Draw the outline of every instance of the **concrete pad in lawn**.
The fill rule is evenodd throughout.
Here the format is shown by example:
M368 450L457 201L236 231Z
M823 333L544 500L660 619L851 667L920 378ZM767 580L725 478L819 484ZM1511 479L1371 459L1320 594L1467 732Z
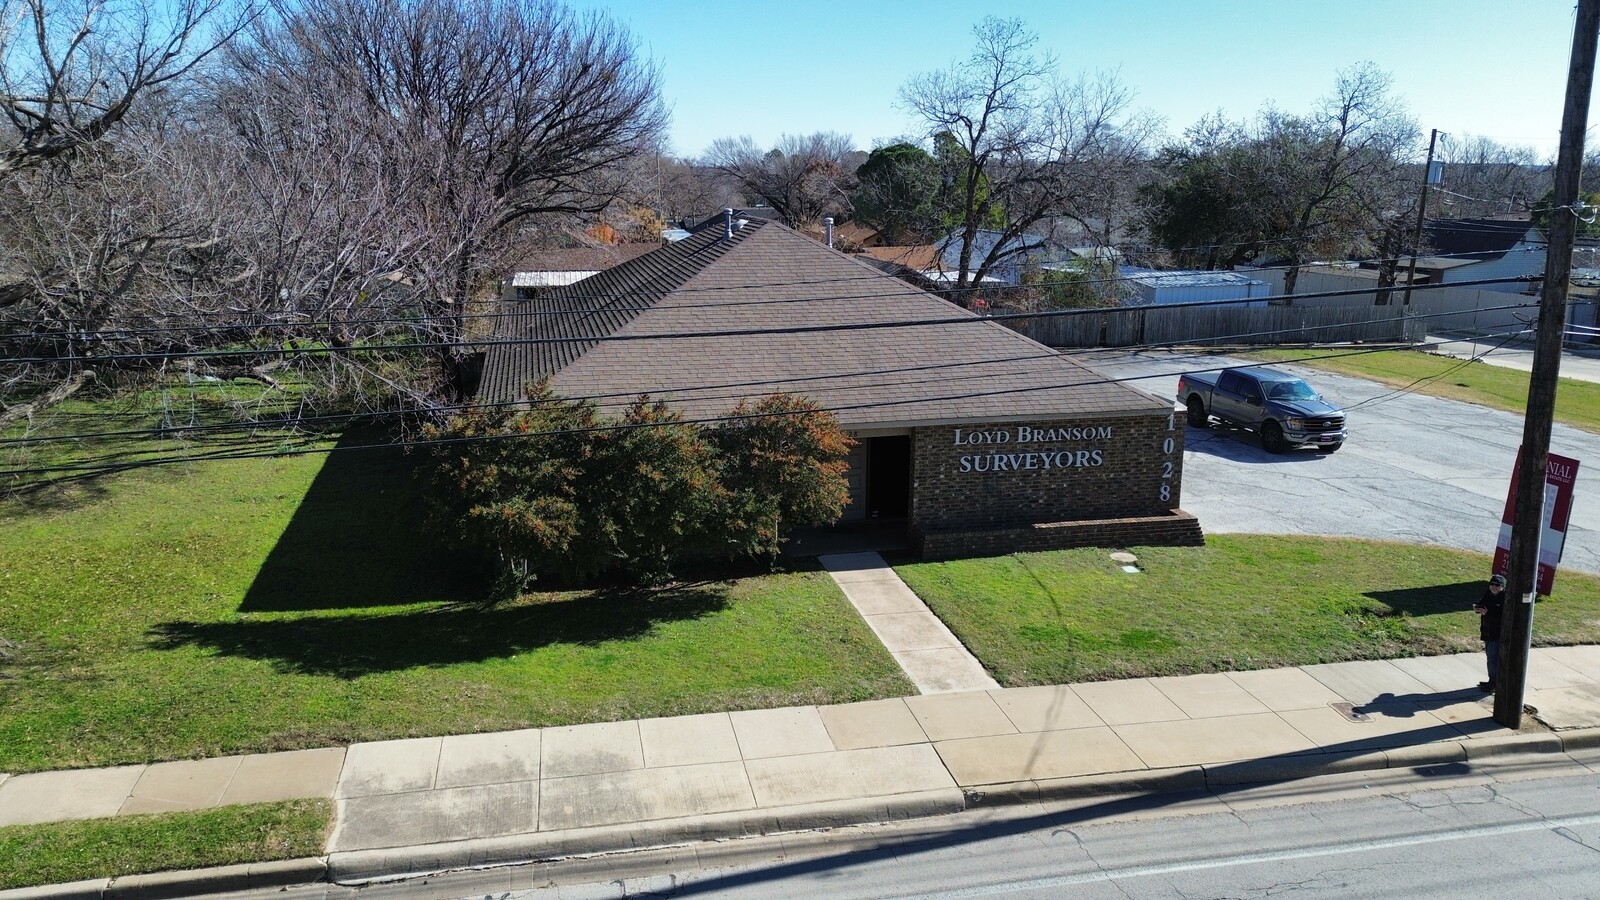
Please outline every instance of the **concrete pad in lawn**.
M990 692L991 697L1020 733L1102 726L1104 723L1068 685L1003 689Z
M535 782L516 782L343 799L338 804L337 825L329 845L330 852L345 852L446 842L532 832L536 829L538 797Z
M644 760L638 724L634 721L622 721L543 729L541 737L541 778L551 778L584 775L643 768Z
M1429 695L1435 693L1432 689L1387 660L1372 660L1302 666L1303 670L1347 701L1357 705L1403 699L1418 695Z
M1411 703L1362 706L1369 719L1364 722L1353 722L1331 708L1284 711L1280 716L1324 751L1337 752L1369 750L1462 739L1459 731Z
M1228 678L1243 688L1272 711L1324 707L1333 702L1339 702L1344 698L1299 668L1274 669L1227 673Z
M462 735L444 737L435 787L441 788L459 787L531 780L537 780L540 775L541 744L540 733L536 728L513 731Z
M993 736L940 742L933 746L959 785L967 786L1146 769L1144 762L1107 726L1069 730Z
M955 783L931 745L916 744L754 760L747 760L745 765L758 807L770 807L883 796L954 787Z
M968 691L979 691L997 689L998 685L977 660L963 646L930 650L895 652L891 654L922 694L935 694Z
M1114 726L1115 733L1151 768L1228 762L1269 757L1314 750L1316 745L1275 713L1264 712L1257 714Z
M737 761L741 758L737 739L729 716L725 713L708 714L639 720L645 767L649 768Z
M755 798L742 764L738 762L717 763L656 768L545 780L541 785L539 830L548 831L729 812L754 808Z
M1577 646L1534 648L1531 655L1547 657L1588 675L1596 682L1600 682L1600 645L1582 645Z
M432 789L437 771L443 739L436 737L353 744L348 749L336 796L340 798L347 798Z
M807 706L733 712L729 714L737 739L741 755L745 760L774 757L827 752L835 749L816 707Z
M245 756L222 798L221 805L256 803L313 798L332 798L335 793L347 751L343 746Z
M1076 684L1071 687L1106 724L1114 725L1156 721L1168 721L1188 718L1185 713L1146 679L1125 680Z
M902 698L818 707L818 711L835 747L840 750L848 750L893 746L926 742L928 738Z
M1149 682L1191 718L1208 718L1222 716L1238 716L1269 712L1268 707L1222 673L1183 676L1150 678Z
M864 616L885 614L923 612L927 611L927 606L905 584L896 577L891 579L846 582L840 586L854 607Z
M966 692L908 697L905 701L929 740L938 741L981 736L1014 733L1017 729L988 692Z
M13 776L0 785L0 826L115 816L126 801L146 767L138 765L119 767L34 773Z
M121 815L200 810L217 806L239 767L242 757L235 756L154 764L148 766L135 785L130 796L119 811Z
M1485 654L1478 652L1429 657L1400 658L1390 661L1398 668L1436 692L1450 692L1472 689L1487 677Z

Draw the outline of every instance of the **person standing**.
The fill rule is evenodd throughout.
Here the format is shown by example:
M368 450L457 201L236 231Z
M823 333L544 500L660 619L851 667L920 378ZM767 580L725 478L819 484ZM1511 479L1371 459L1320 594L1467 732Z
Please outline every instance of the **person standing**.
M1492 576L1482 597L1474 604L1473 609L1480 618L1480 637L1484 643L1488 679L1477 687L1483 692L1492 693L1496 690L1499 661L1499 645L1506 578L1502 575L1497 574Z

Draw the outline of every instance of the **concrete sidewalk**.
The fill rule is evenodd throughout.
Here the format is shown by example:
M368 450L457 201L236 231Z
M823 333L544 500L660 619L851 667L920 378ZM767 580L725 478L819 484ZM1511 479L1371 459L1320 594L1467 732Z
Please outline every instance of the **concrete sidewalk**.
M1490 721L1490 701L1469 686L1481 678L1482 654L1334 664L1259 671L926 695L833 706L760 710L508 732L368 743L335 749L0 777L0 825L183 809L295 797L334 797L338 814L326 861L328 879L345 882L494 864L955 812L976 803L1272 781L1327 773L1457 762L1505 752L1549 752L1600 744L1600 646L1535 649L1530 665L1528 702L1553 733L1531 724L1517 736Z
M1503 338L1479 338L1446 334L1431 334L1427 336L1428 352L1463 359L1479 358L1482 363L1531 373L1533 357L1533 341L1520 339L1508 341ZM1577 343L1569 343L1563 347L1560 371L1561 377L1600 383L1600 347Z

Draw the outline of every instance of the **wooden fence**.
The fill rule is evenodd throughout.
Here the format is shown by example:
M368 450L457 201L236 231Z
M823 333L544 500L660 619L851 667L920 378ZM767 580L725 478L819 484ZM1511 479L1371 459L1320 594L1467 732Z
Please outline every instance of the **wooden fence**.
M1284 344L1354 342L1416 343L1425 340L1427 322L1410 315L1404 306L1341 305L1337 306L1298 305L1257 307L1220 306L1154 307L1103 310L1035 319L1008 319L1007 326L1051 347L1119 347L1158 344Z

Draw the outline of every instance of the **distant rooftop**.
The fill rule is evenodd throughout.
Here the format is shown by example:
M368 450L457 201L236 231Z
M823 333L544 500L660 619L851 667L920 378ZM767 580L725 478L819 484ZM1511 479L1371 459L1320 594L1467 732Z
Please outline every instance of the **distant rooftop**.
M1267 283L1239 272L1223 270L1154 270L1126 268L1122 273L1129 281L1152 288L1165 288L1207 286L1238 286Z

